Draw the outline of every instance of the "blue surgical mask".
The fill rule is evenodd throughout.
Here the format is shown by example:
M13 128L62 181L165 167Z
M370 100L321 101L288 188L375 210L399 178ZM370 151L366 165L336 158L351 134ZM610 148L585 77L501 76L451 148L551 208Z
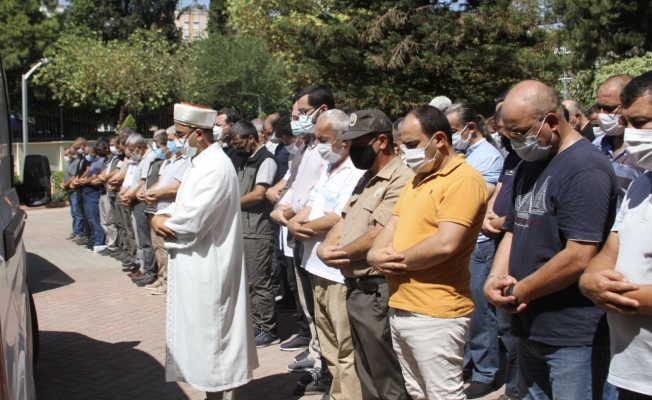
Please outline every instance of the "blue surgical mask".
M312 121L313 117L319 110L317 108L313 113L309 115L303 114L299 116L299 120L291 122L291 127L294 135L298 137L298 138L302 138L308 134L314 133L315 125Z
M159 159L163 160L165 157L166 153L163 153L162 149L157 147L155 151L157 159Z
M93 160L92 156L88 155L85 155L85 159L89 162L92 162Z
M175 155L177 154L178 150L177 146L176 145L176 141L168 141L167 143L167 147L169 151Z

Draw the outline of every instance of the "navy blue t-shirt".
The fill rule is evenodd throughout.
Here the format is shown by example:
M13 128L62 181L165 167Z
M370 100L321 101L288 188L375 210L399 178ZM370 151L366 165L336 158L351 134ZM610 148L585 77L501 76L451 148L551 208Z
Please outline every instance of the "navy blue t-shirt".
M290 154L282 143L277 146L275 152L275 156L278 162L279 170L279 175L281 178L285 176L289 168Z
M587 140L582 139L550 160L521 163L515 176L511 202L504 226L506 230L514 232L509 262L509 274L520 281L538 270L566 247L567 240L590 242L604 243L614 222L617 198L617 178L609 162L599 150ZM576 282L556 292L530 302L525 310L512 316L512 333L518 337L556 346L580 346L608 342L608 330L604 311L582 295Z
M503 217L507 215L511 199L513 182L517 170L522 160L514 151L510 151L504 161L501 173L497 181L502 184L499 192L494 200L493 211L498 217Z

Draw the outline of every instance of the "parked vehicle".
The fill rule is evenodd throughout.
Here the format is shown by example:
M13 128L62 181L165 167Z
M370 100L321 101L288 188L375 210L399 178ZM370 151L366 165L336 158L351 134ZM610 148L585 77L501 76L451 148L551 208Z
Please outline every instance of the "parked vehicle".
M20 202L14 179L14 166L11 145L11 123L4 71L0 57L0 229L2 236L0 243L0 400L12 400L35 399L35 389L33 371L38 352L38 324L36 310L29 288L26 251L22 240L26 221L26 213L20 207ZM23 178L24 203L28 206L44 205L51 200L52 194L49 162L45 156L26 156Z

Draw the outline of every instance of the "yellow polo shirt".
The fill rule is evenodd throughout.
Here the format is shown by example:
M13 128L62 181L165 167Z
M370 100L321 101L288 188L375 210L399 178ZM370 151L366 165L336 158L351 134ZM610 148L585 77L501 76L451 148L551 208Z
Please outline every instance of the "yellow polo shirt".
M466 162L463 155L459 155L443 170L432 174L415 183L422 174L416 176L405 187L392 214L399 217L393 244L394 249L400 253L412 247L437 233L439 222L453 222L470 228L456 253L444 262L421 270L411 271L403 275L387 277L390 296L389 305L394 308L440 318L456 318L470 314L474 307L470 287L470 273L468 268L471 254L476 246L477 237L481 228L486 209L487 197L486 185L481 174Z

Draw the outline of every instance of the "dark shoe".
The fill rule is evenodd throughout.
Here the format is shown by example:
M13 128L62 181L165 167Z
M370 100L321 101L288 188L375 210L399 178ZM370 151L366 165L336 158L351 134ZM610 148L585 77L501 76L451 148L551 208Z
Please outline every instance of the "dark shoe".
M96 253L103 256L110 256L115 253L113 252L115 251L110 250L108 247L101 250Z
M128 258L122 262L122 265L126 267L129 266L136 264L131 258Z
M309 357L310 353L310 351L309 349L305 349L305 350L294 357L294 361L297 362L306 358Z
M518 400L521 398L514 396L510 396L506 394L502 394L497 400Z
M293 392L294 395L299 395L303 396L308 395L322 395L329 392L329 385L325 381L318 370L311 370L310 377L311 381L304 386L303 385L307 380L308 377L305 377L297 383L297 386Z
M467 399L473 399L480 398L496 390L495 385L493 384L487 384L475 381L472 381L470 385L464 390Z
M85 246L92 242L87 238L82 238L79 240L73 242L81 246Z
M131 273L133 273L137 271L138 269L139 268L134 266L130 266L128 267L124 267L122 270L122 272Z
M263 331L262 331L255 337L256 347L258 348L267 347L267 346L276 344L280 343L280 338Z
M131 278L136 278L142 276L142 273L139 269L138 271L131 273L130 272L127 276Z
M306 372L311 371L314 367L314 361L310 360L307 355L304 358L296 360L296 362L292 363L287 366L287 370L294 373L299 372Z
M138 287L143 287L147 285L149 285L157 281L158 279L159 278L155 275L153 276L148 276L143 279L139 279L138 281L135 281Z
M298 335L289 341L285 343L281 344L280 349L283 351L297 351L305 349L309 346L311 339L310 337L300 336Z
M114 258L114 259L122 261L129 256L128 252L127 252L124 250L120 250L111 256Z

